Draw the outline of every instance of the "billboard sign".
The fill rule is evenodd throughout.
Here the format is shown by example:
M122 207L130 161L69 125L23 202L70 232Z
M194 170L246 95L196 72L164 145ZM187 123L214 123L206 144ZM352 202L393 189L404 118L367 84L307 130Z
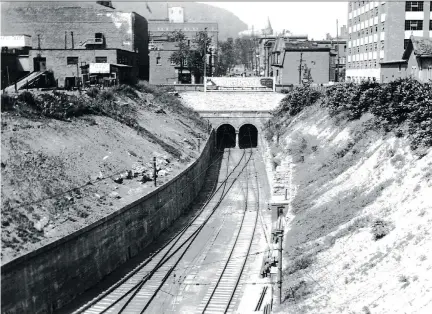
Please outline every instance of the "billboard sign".
M89 66L89 73L92 74L109 74L110 72L110 64L108 63L90 63Z

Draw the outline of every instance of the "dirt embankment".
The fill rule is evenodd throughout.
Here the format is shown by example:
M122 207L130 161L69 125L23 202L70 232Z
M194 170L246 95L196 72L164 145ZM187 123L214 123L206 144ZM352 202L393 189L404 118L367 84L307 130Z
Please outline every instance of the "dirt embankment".
M392 133L377 132L375 117L367 112L360 120L349 121L341 116L330 117L325 109L315 105L305 109L298 115L286 122L277 146L275 141L270 145L275 171L274 193L283 194L286 188L290 191L291 211L287 218L284 260L284 303L276 308L279 313L430 313L432 308L432 236L430 230L432 219L432 149L425 149L419 154L410 150L410 142L404 137L397 137Z
M44 103L27 107L23 101L7 108L8 112L2 112L1 164L2 188L1 194L2 210L2 264L85 226L107 215L153 190L153 157L157 157L158 185L168 181L198 157L198 137L202 148L208 136L207 124L189 109L182 106L177 98L164 91L146 87L131 92L130 88L113 90L103 93L79 96L83 103L92 102L103 106L105 110L84 110L84 114L74 115L63 114L56 106L41 107ZM56 110L61 113L56 119L50 118ZM56 99L68 99L67 96L57 94ZM43 94L39 93L33 97L40 100ZM48 100L57 101L51 95Z

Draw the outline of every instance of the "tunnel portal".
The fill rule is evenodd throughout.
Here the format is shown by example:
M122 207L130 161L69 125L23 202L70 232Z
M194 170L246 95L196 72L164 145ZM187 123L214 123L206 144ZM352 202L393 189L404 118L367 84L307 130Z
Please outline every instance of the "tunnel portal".
M234 148L236 145L236 134L235 129L232 125L228 124L223 124L217 129L216 140L217 148L219 149L230 148Z
M239 130L239 135L238 133L239 138L238 143L239 141L239 148L242 149L249 148L253 148L257 147L258 143L258 131L256 127L254 125L250 124L246 124L242 126L241 126Z

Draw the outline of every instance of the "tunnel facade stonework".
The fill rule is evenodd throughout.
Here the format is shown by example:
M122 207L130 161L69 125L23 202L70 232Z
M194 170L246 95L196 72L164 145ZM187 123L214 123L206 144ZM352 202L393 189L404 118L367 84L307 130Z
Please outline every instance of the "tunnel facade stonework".
M250 125L254 126L257 130L258 134L258 146L260 134L261 133L265 123L271 116L270 112L266 111L199 111L199 113L203 118L208 120L210 124L211 123L215 130L218 130L221 126L226 125L230 125L235 128L236 138L236 143L235 147L239 147L239 137L240 128L245 125Z

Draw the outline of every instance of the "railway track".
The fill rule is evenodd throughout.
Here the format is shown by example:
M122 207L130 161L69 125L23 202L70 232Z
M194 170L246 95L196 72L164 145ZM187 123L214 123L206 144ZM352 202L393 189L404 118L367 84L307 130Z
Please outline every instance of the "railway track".
M187 225L154 255L136 268L122 279L118 283L84 306L73 313L144 313L148 308L193 242L197 237L202 229L216 211L222 201L248 164L253 154L247 155L245 150L238 163L230 170L229 160L231 153L228 149L227 157L225 178L219 184L219 185L210 196L194 219ZM244 158L245 165L240 166Z
M223 263L218 271L218 279L206 294L196 313L226 313L235 311L236 300L241 292L241 280L253 242L258 219L259 202L257 174L253 160L251 174L247 167L244 173L246 186L243 188L244 206L240 223L239 222L238 232L234 240L225 263ZM254 180L250 180L250 177L255 177L255 189L253 185ZM244 258L238 258L239 256Z

